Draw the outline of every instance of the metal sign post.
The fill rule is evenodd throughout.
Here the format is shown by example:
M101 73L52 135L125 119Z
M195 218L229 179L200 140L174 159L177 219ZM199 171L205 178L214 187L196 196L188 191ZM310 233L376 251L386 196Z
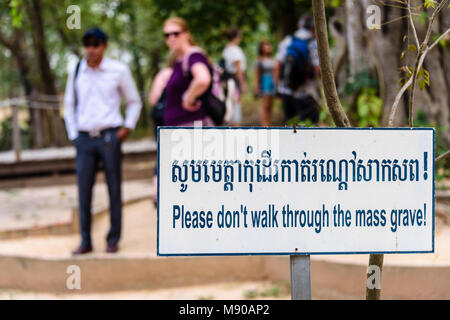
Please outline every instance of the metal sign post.
M311 300L311 289L310 266L310 255L290 255L290 266L291 288L291 300Z

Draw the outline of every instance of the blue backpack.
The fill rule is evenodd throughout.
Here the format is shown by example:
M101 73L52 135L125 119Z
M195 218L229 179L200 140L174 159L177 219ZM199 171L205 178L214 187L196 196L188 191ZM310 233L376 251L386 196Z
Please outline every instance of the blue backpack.
M285 60L283 66L283 78L285 85L289 88L293 90L297 90L301 86L314 77L314 68L310 62L309 43L311 39L302 39L293 37L291 43L288 48Z

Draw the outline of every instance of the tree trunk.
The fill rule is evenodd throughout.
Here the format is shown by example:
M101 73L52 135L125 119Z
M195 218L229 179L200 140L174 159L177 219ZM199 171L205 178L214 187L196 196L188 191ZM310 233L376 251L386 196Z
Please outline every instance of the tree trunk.
M51 70L46 47L44 27L42 16L42 6L40 0L32 0L27 6L28 14L30 18L31 27L37 59L41 84L45 94L55 96L57 95L57 93L54 76ZM46 144L50 144L58 146L62 146L65 142L65 136L62 121L58 105L58 108L47 110L45 110L44 120L49 130L46 140Z
M44 146L43 136L42 119L42 110L33 108L32 102L33 88L32 83L29 77L30 68L27 61L28 61L23 49L24 38L22 32L16 32L15 35L15 49L14 49L16 61L19 71L21 82L24 89L25 94L30 117L29 117L32 130L33 144L32 142L33 148L39 149Z
M371 254L369 260L369 266L378 266L380 270L380 276L381 278L383 264L384 256L385 255L379 254ZM381 296L381 288L379 289L375 288L370 290L367 286L366 293L366 300L380 300ZM369 274L367 274L368 279L369 278Z
M346 32L349 69L347 80L348 84L354 84L357 80L356 76L362 72L362 71L370 69L370 64L366 41L364 34L362 19L362 11L363 7L360 0L345 0L345 28ZM357 107L357 100L361 90L358 90L346 95L342 97L343 102L350 107L347 111L352 122L356 122L358 120L357 116L358 112Z
M19 72L20 81L23 87L24 93L26 97L29 112L30 126L32 129L32 144L33 148L39 148L43 147L43 131L41 117L41 110L35 109L33 107L31 97L33 93L33 85L30 76L30 72L31 68L28 61L25 39L23 31L19 29L14 29L12 37L9 39L2 34L0 34L0 43L9 50L18 68Z
M346 14L346 29L349 65L350 77L350 82L354 82L354 76L358 73L366 69L368 65L367 56L367 52L363 37L361 36L364 34L363 25L361 22L362 10L361 0L345 0Z
M339 127L350 127L350 122L347 117L347 116L342 108L337 91L330 56L330 51L329 47L327 25L323 0L313 0L312 2L314 17L315 28L317 37L318 48L321 72L321 76L327 104L336 126Z
M405 14L403 10L395 7L384 6L382 13L382 26L381 30L373 30L367 32L368 38L370 42L369 46L373 49L374 57L379 65L378 74L383 102L383 108L381 122L381 126L387 126L390 112L399 88L398 82L401 65L400 59L402 50L406 49L401 38L406 34L407 26L404 20L394 20ZM405 123L406 116L405 107L405 101L402 99L401 105L404 107L399 108L394 121L395 125L399 126ZM375 3L371 0L364 0L364 12L366 12L367 7ZM390 21L394 21L387 24L384 24Z
M335 45L333 49L332 56L333 70L335 77L335 81L339 93L345 84L347 77L345 68L342 67L347 63L348 53L348 49L345 32L345 26L344 22L345 18L345 8L339 7L336 11L333 17L330 18L329 23L329 29L330 33L335 41Z

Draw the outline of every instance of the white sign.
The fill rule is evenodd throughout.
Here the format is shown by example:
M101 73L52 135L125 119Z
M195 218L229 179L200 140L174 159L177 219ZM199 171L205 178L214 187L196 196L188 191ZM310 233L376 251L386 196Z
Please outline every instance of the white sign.
M307 254L394 253L434 253L434 130L426 128L412 129L369 129L305 128L294 130L289 128L188 128L164 127L159 129L158 154L158 255L241 255L274 254L280 255Z

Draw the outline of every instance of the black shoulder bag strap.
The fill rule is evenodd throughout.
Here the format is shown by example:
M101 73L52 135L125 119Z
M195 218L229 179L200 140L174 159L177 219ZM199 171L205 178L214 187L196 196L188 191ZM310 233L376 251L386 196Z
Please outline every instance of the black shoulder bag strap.
M76 80L78 75L81 62L81 60L79 60L76 66L76 67L73 79L73 85L74 103L74 109L76 110L78 103L78 99L76 85Z

